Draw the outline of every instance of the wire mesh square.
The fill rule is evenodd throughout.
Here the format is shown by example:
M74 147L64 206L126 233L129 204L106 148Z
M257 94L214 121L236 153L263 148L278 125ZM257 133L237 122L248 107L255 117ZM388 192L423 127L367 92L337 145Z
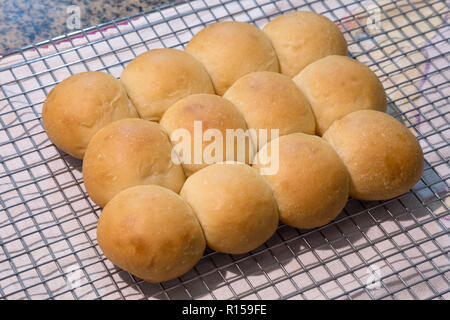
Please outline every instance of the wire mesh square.
M170 5L84 29L17 50L4 56L0 63L0 299L449 299L449 153L449 48L448 5L441 0L362 1L333 0L319 1L287 0L272 1L268 0L195 0ZM280 225L275 235L259 248L244 255L227 255L208 250L195 268L179 278L159 284L149 284L116 267L106 259L98 246L95 231L100 209L87 196L81 172L81 162L58 150L50 141L41 124L42 103L52 87L72 74L89 70L106 71L118 77L128 62L146 50L165 47L181 48L204 26L223 20L246 21L261 27L276 16L294 10L308 10L323 14L336 22L348 42L350 55L368 65L382 81L389 99L388 111L407 126L416 136L424 151L426 163L422 179L409 193L390 200L368 202L350 199L341 214L331 224L312 230L300 230Z

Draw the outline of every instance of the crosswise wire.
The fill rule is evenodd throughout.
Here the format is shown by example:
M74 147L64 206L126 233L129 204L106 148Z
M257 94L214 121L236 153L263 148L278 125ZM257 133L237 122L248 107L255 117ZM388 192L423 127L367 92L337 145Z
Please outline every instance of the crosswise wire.
M81 30L20 49L3 56L0 65L0 299L449 299L449 152L449 47L448 6L441 0L363 1L332 0L320 1L288 0L271 1L267 0L196 0L169 4L162 7ZM226 20L246 21L261 27L278 15L295 10L310 10L325 15L337 24L348 42L350 56L368 65L382 81L388 97L388 112L406 125L421 143L426 161L422 179L409 193L387 201L366 202L350 199L342 213L331 224L311 230L302 230L280 225L275 235L259 248L247 254L229 255L207 250L201 260L190 272L174 280L157 284L147 283L114 266L103 254L96 241L96 226L100 210L87 196L81 172L81 162L60 151L51 143L41 124L42 103L53 86L72 74L89 70L106 71L118 77L129 61L146 50L165 47L182 49L194 34L209 24Z

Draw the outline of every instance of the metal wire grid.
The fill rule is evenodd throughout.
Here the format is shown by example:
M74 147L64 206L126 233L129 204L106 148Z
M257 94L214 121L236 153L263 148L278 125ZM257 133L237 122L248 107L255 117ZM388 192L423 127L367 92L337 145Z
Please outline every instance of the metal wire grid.
M180 299L425 299L449 299L448 227L449 215L448 196L449 111L448 104L448 48L440 49L448 40L448 7L440 1L414 1L378 2L383 31L368 37L364 20L370 13L365 7L346 0L305 2L299 1L207 1L202 0L170 5L63 36L21 49L4 57L13 59L13 63L0 63L0 153L1 157L0 178L0 299L19 299L67 298L72 299ZM236 19L262 25L279 14L298 9L309 10L324 14L339 23L349 43L349 51L354 57L367 63L383 81L390 100L390 111L413 131L424 149L426 164L423 177L411 192L392 200L380 202L364 202L351 199L339 217L327 226L312 230L299 230L282 225L268 242L253 252L243 255L225 255L208 250L194 269L178 279L160 284L148 284L115 267L103 255L97 244L95 230L100 209L90 201L85 191L80 170L82 163L59 151L49 140L40 122L41 107L46 95L56 83L73 73L88 70L104 70L118 76L126 64L140 52L159 46L182 48L196 31L208 24L223 20ZM432 33L434 41L418 47L416 40L429 38ZM45 52L44 46L50 47L54 53ZM68 54L76 55L75 61L67 58ZM60 41L66 41L68 46L61 48ZM82 43L75 39L81 35Z

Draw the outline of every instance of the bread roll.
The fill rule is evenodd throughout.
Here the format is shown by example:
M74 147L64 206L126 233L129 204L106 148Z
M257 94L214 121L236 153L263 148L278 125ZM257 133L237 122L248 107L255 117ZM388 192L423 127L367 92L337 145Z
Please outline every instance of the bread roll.
M208 94L197 94L186 97L180 100L169 108L161 120L160 123L168 132L177 153L182 160L185 155L187 160L182 163L185 174L189 176L204 167L216 162L221 162L225 160L238 160L238 147L242 153L242 157L241 161L249 161L250 156L252 155L249 149L251 143L248 136L242 139L241 146L235 141L234 136L229 136L231 143L235 142L231 152L227 153L227 129L242 129L243 134L247 129L247 125L242 115L232 103L220 96ZM217 129L221 134L222 148L216 148L222 152L222 156L208 147L212 147L218 137L211 138L211 140L203 139L205 133L211 129ZM190 154L183 154L183 149L176 146L179 144L183 147L181 139L174 132L179 129L184 129L188 131L190 139L190 143L186 142L189 148ZM199 140L201 163L195 164L195 139ZM196 135L194 128L194 121L201 122L199 128L200 135Z
M371 110L364 110L351 113L334 123L326 132L323 137L332 145L346 165L351 177L350 196L362 200L383 200L393 198L406 192L418 182L422 174L424 163L423 152L418 142L412 133L401 123L392 117L384 113Z
M263 71L248 74L237 80L227 91L223 96L232 102L239 110L243 115L249 128L254 129L267 129L279 129L279 136L296 132L301 132L309 134L314 134L315 130L315 120L309 103L303 94L289 77L278 73ZM267 142L271 139L269 131L267 134Z
M92 139L88 146L83 163L83 174L85 187L89 195L94 202L102 207L119 192L130 187L138 185L157 184L170 189L175 192L179 192L185 180L184 174L181 166L176 164L172 160L172 147L168 137L159 124L141 119L127 119L114 122L100 130Z
M139 117L120 82L111 75L101 72L91 71L76 74L67 78L55 86L48 95L43 106L42 119L45 130L54 144L65 152L77 158L82 159L89 141L99 129L112 122L120 119Z
M222 163L209 166L197 172L188 178L180 194L191 206L196 214L203 229L208 246L212 249L221 252L233 254L239 254L248 252L258 247L273 235L278 225L278 212L275 200L269 187L262 177L253 168L241 163Z
M371 109L386 112L386 95L383 86L375 74L366 66L362 63L348 57L340 56L328 56L311 64L301 71L293 80L304 93L311 104L316 120L316 132L321 136L333 122L354 111L366 109Z
M223 95L228 88L238 79L245 74L256 71L279 71L278 60L274 50L266 34L254 26L246 23L233 21L226 21L211 25L202 30L193 37L186 47L186 51L198 59L206 68L212 80L217 94Z
M183 274L192 268L201 258L205 248L205 240L200 225L193 211L181 197L168 189L154 185L146 185L133 187L120 192L109 202L100 215L97 231L97 237L99 245L107 258L117 266L149 282L160 282L170 280Z
M141 118L149 120L159 121L165 111L174 103L180 99L189 95L197 93L214 93L212 82L204 67L195 58L183 51L172 49L153 49L138 56L129 63L122 73L121 80L127 90L129 96L136 107Z
M265 167L264 163L269 160L274 161L278 156L279 170L275 174L263 176L270 186L278 203L280 220L287 225L304 229L323 226L333 220L341 211L347 202L349 190L349 175L342 161L330 145L320 137L299 133L295 133L280 137L264 146L257 155L264 162L255 163L254 167L259 170ZM274 147L274 143L278 143L278 148Z
M302 11L288 13L277 17L267 24L263 29L270 39L278 57L280 66L280 72L290 77L293 77L309 64L328 55L347 55L347 44L343 36L337 26L330 20L324 16L312 12Z

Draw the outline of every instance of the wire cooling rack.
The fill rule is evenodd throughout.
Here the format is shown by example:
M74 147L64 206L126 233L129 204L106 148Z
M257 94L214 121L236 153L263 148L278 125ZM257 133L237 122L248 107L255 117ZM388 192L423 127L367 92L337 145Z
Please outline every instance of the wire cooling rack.
M442 1L382 1L357 3L343 0L317 1L229 1L222 0L178 3L85 29L9 53L0 62L0 205L0 299L308 299L449 299L449 165L449 49L448 4ZM322 13L337 23L348 41L350 54L371 67L381 79L389 97L389 112L405 123L417 137L424 151L426 162L422 179L409 193L391 200L380 202L350 201L335 222L314 230L299 230L281 225L274 236L261 247L246 255L229 255L208 251L194 269L176 280L158 284L148 284L117 268L106 259L97 245L95 229L100 210L87 196L83 183L80 162L61 152L50 142L41 124L42 103L53 86L71 74L88 70L104 70L118 77L126 64L139 53L157 47L183 47L192 35L208 24L231 19L250 22L261 27L277 15L299 9Z

